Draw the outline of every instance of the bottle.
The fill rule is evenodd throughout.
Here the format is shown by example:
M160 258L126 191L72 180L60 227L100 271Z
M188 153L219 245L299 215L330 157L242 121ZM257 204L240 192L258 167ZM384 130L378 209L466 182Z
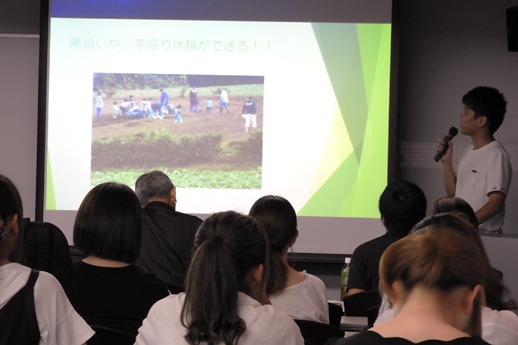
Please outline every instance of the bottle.
M346 256L344 265L341 271L341 300L343 300L343 298L347 296L347 290L349 271L349 266L351 258Z

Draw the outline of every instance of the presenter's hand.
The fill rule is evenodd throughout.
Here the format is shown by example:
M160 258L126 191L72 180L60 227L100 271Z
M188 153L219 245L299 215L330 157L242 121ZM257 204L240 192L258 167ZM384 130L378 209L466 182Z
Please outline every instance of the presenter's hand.
M443 164L446 163L452 163L453 148L453 144L450 140L447 144L448 148L444 155L441 157L441 161ZM440 139L439 140L437 144L437 151L442 151L444 147L445 137L444 137Z

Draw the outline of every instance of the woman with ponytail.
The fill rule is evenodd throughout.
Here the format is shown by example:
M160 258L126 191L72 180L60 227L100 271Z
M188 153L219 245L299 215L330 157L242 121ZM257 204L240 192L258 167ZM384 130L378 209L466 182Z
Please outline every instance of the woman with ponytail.
M249 213L251 217L257 220L265 229L270 245L269 263L270 267L266 280L266 291L269 296L273 306L295 319L316 321L329 324L329 317L328 304L325 284L317 277L305 272L298 272L288 264L288 251L294 244L298 236L296 212L289 201L279 196L268 195L260 198L253 205Z
M137 345L186 344L192 345L205 344L211 345L292 344L302 345L304 342L297 325L287 316L268 305L269 301L265 291L264 276L267 269L267 244L264 232L252 218L229 211L214 214L205 220L200 226L196 234L193 255L186 279L185 293L170 296L158 302L153 306L139 331L136 342Z

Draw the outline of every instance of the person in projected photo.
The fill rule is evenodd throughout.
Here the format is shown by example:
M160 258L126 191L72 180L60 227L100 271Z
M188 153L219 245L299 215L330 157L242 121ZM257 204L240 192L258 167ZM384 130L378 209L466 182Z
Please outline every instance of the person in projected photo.
M228 93L226 89L225 88L221 88L219 89L220 95L220 100L219 105L220 113L222 113L223 109L226 109L227 113L229 113L229 102Z
M249 132L250 127L255 128L257 127L256 114L257 116L257 106L252 96L250 96L245 102L243 106L242 112L242 116L245 120L245 132Z
M288 251L296 242L298 234L296 213L289 201L279 196L267 195L257 200L250 209L249 215L262 225L266 232L271 246L269 257L269 268L266 278L266 292L269 296L272 304L275 308L285 313L294 319L315 321L329 324L329 315L326 286L321 279L305 272L298 272L288 264Z
M127 98L123 99L123 102L121 102L120 107L121 113L121 117L127 117L128 112L131 108L131 103Z
M113 119L117 119L119 112L120 109L116 100L115 102L114 100L113 105Z
M213 101L209 98L207 98L206 101L206 112L207 114L211 114L213 106Z
M181 104L178 104L176 108L174 110L174 124L176 125L178 123L183 124L183 119L181 115Z
M190 101L190 105L189 112L195 111L197 113L199 112L199 108L198 91L196 87L197 86L192 86L189 95Z
M103 101L102 95L102 91L98 91L97 93L96 100L96 115L97 121L100 121L101 119L101 112L105 105Z
M151 102L151 100L150 98L152 112L154 113L153 118L158 119L163 119L162 110L163 107L161 102Z
M252 218L231 211L212 214L201 224L196 234L193 257L187 274L185 292L164 298L153 306L139 331L135 345L204 344L275 345L303 345L304 341L297 325L291 318L270 305L266 294L264 277L267 270L268 245L264 231Z
M75 345L84 344L95 333L74 309L68 299L62 287L56 278L47 272L33 270L16 262L11 262L9 257L15 248L20 245L23 235L22 221L23 217L23 208L19 192L13 182L8 178L0 174L0 330L0 344L68 344Z

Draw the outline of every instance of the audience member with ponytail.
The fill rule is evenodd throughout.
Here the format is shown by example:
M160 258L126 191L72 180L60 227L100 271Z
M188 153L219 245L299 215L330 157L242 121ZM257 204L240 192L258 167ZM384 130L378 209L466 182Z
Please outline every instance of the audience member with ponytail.
M214 214L205 220L200 226L196 234L193 255L186 279L185 293L170 296L159 301L152 307L137 336L136 345L188 344L193 345L203 344L276 345L304 344L298 327L292 319L268 305L269 301L265 290L264 275L268 268L266 259L268 248L264 232L252 218L229 211Z
M433 231L424 232L418 236L408 236L394 243L384 252L380 264L380 290L387 294L394 307L394 318L355 335L334 341L332 345L383 344L402 344L406 345L424 343L431 345L488 345L481 337L481 305L483 297L483 285L485 281L485 273L482 256L474 243L466 240L464 236L445 226L437 226Z
M298 272L288 264L288 251L294 244L298 236L296 212L289 201L279 196L268 195L260 198L252 206L249 215L260 223L266 231L270 246L269 264L270 268L266 278L266 291L269 296L273 306L295 319L308 320L329 323L329 316L326 287L320 278L304 272Z

